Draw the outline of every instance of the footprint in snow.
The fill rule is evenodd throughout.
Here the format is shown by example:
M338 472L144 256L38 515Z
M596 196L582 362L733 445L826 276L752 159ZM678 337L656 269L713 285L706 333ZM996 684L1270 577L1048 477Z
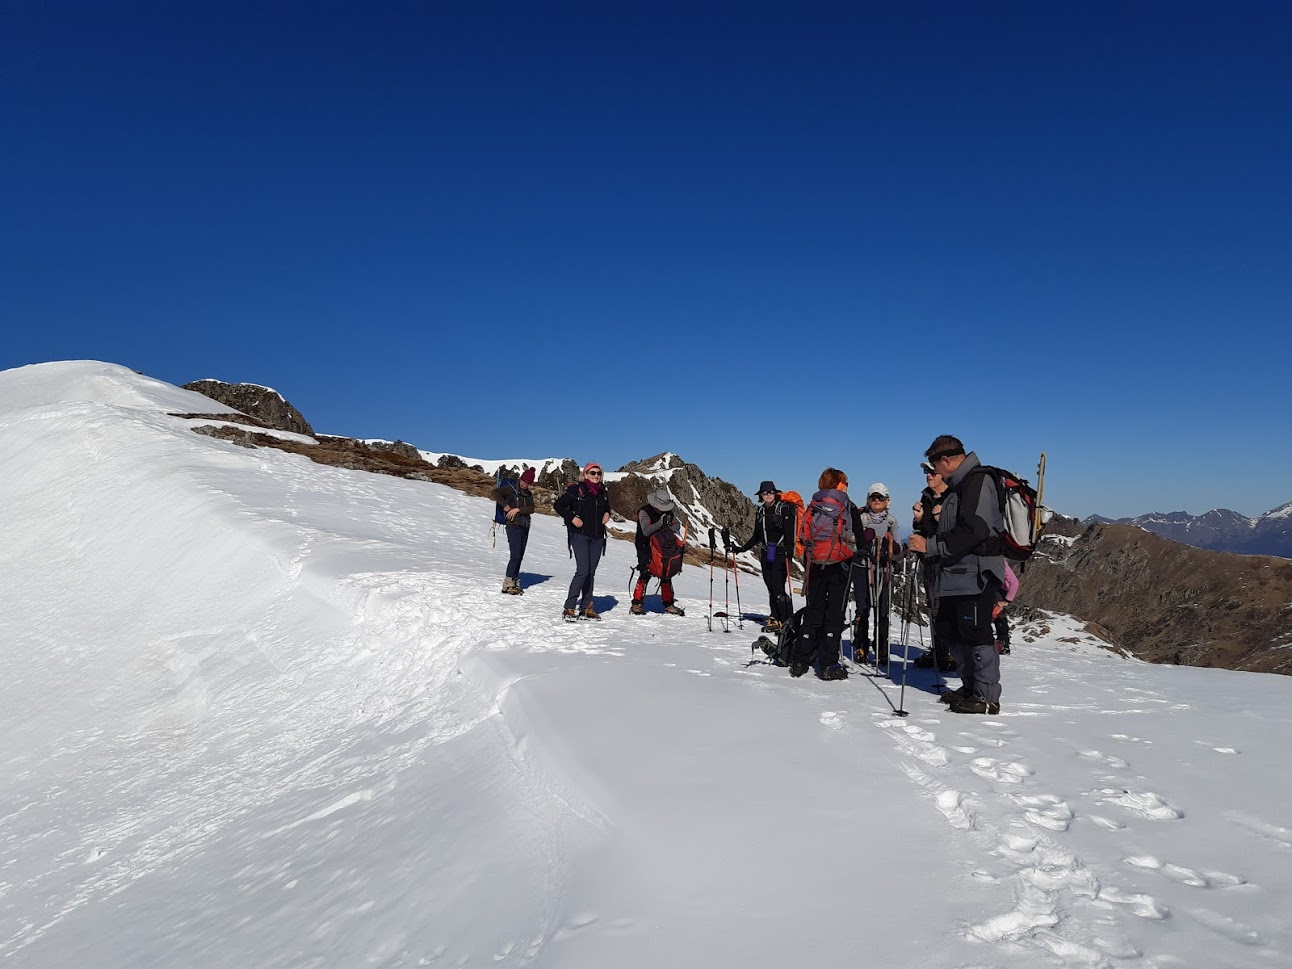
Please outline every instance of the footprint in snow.
M1014 802L1025 809L1024 818L1029 822L1054 831L1066 831L1074 817L1071 807L1059 797L1052 795L1037 795L1033 796L1017 795L1009 795Z
M1239 754L1240 752L1235 748L1227 746L1214 746L1209 741L1194 740L1194 744L1210 748L1215 752L1223 754Z
M1151 920L1164 920L1170 915L1169 909L1153 897L1146 894L1128 892L1109 886L1100 889L1096 899L1106 905L1114 905L1124 908L1139 917Z
M1185 909L1186 913L1206 927L1232 941L1243 945L1256 946L1262 944L1262 938L1256 930L1234 919L1206 909Z
M1254 833L1270 839L1286 847L1292 848L1292 830L1278 825L1268 823L1256 817L1236 812L1228 812L1223 816L1229 821Z
M977 744L981 747L993 747L998 748L1004 746L1006 741L995 738L983 738L967 732L962 731L960 735Z
M1031 770L1022 764L1010 762L1003 762L987 757L980 757L970 763L970 769L979 776L995 782L1009 784L1020 784L1024 778L1033 774Z
M1134 792L1127 790L1105 789L1095 793L1099 795L1096 799L1101 803L1117 805L1134 814L1148 820L1164 821L1177 820L1184 817L1183 812L1175 808L1159 795L1153 792Z
M1128 762L1120 758L1106 754L1097 750L1092 749L1078 751L1080 757L1087 760L1100 763L1119 769L1125 769L1130 766Z
M1173 881L1193 887L1210 887L1210 882L1205 876L1191 869L1182 866L1166 863L1152 856L1132 856L1124 859L1125 863L1133 867L1143 870L1154 871Z
M1101 816L1100 815L1087 815L1088 819L1099 827L1109 831L1125 830L1125 824L1119 821Z
M1144 740L1141 738L1123 734L1114 734L1109 736L1112 739L1135 743L1141 743L1147 745L1151 745L1153 741Z
M937 808L956 829L967 830L972 827L972 818L964 806L964 795L960 792L952 790L945 790L938 793L935 798L935 804Z
M553 937L554 941L564 941L596 922L600 916L593 913L586 912L577 914L569 919L558 929Z

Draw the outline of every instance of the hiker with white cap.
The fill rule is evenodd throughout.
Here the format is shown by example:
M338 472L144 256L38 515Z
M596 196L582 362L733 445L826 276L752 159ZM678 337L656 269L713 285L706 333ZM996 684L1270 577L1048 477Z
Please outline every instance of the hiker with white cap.
M635 542L638 555L639 576L633 591L630 615L645 615L644 599L647 585L652 577L659 579L664 613L681 616L686 613L675 603L672 579L681 569L685 544L686 524L668 491L661 487L648 495L647 502L638 512Z
M889 510L890 494L883 482L875 482L867 488L865 505L854 513L854 529L858 537L858 560L853 563L853 581L856 609L853 638L854 655L860 663L863 653L868 656L873 649L879 664L887 664L889 656L889 627L892 570L901 550L898 522ZM872 607L876 613L872 634Z

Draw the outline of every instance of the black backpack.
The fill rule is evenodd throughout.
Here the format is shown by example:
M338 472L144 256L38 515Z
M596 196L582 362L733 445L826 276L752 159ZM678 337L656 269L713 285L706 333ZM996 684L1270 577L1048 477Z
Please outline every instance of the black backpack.
M795 612L791 619L783 624L774 643L768 636L761 636L754 645L762 650L772 665L780 667L790 667L794 642L798 637L806 607Z

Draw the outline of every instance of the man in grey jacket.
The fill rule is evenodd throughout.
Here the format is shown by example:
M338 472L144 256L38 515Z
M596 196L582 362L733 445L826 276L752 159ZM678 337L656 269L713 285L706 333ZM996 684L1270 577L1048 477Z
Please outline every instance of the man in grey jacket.
M941 697L955 713L998 714L1000 706L999 656L995 650L992 610L1004 587L1005 564L1000 547L1004 526L996 477L982 466L975 452L966 453L960 440L947 434L937 437L925 453L930 464L947 484L936 532L931 536L912 535L909 543L912 551L925 553L926 566L935 570L936 595L939 605L934 627L955 658L962 680L962 687Z

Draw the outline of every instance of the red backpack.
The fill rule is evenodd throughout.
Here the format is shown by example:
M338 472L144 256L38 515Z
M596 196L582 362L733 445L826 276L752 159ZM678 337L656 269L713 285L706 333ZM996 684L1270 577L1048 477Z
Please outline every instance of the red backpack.
M648 570L650 575L662 579L668 579L678 574L682 569L684 549L671 527L662 527L649 538L650 556Z
M855 553L855 539L851 527L851 516L847 501L841 501L832 495L827 495L821 498L815 498L808 504L800 525L799 538L807 551L808 560L813 564L825 564L849 560Z

